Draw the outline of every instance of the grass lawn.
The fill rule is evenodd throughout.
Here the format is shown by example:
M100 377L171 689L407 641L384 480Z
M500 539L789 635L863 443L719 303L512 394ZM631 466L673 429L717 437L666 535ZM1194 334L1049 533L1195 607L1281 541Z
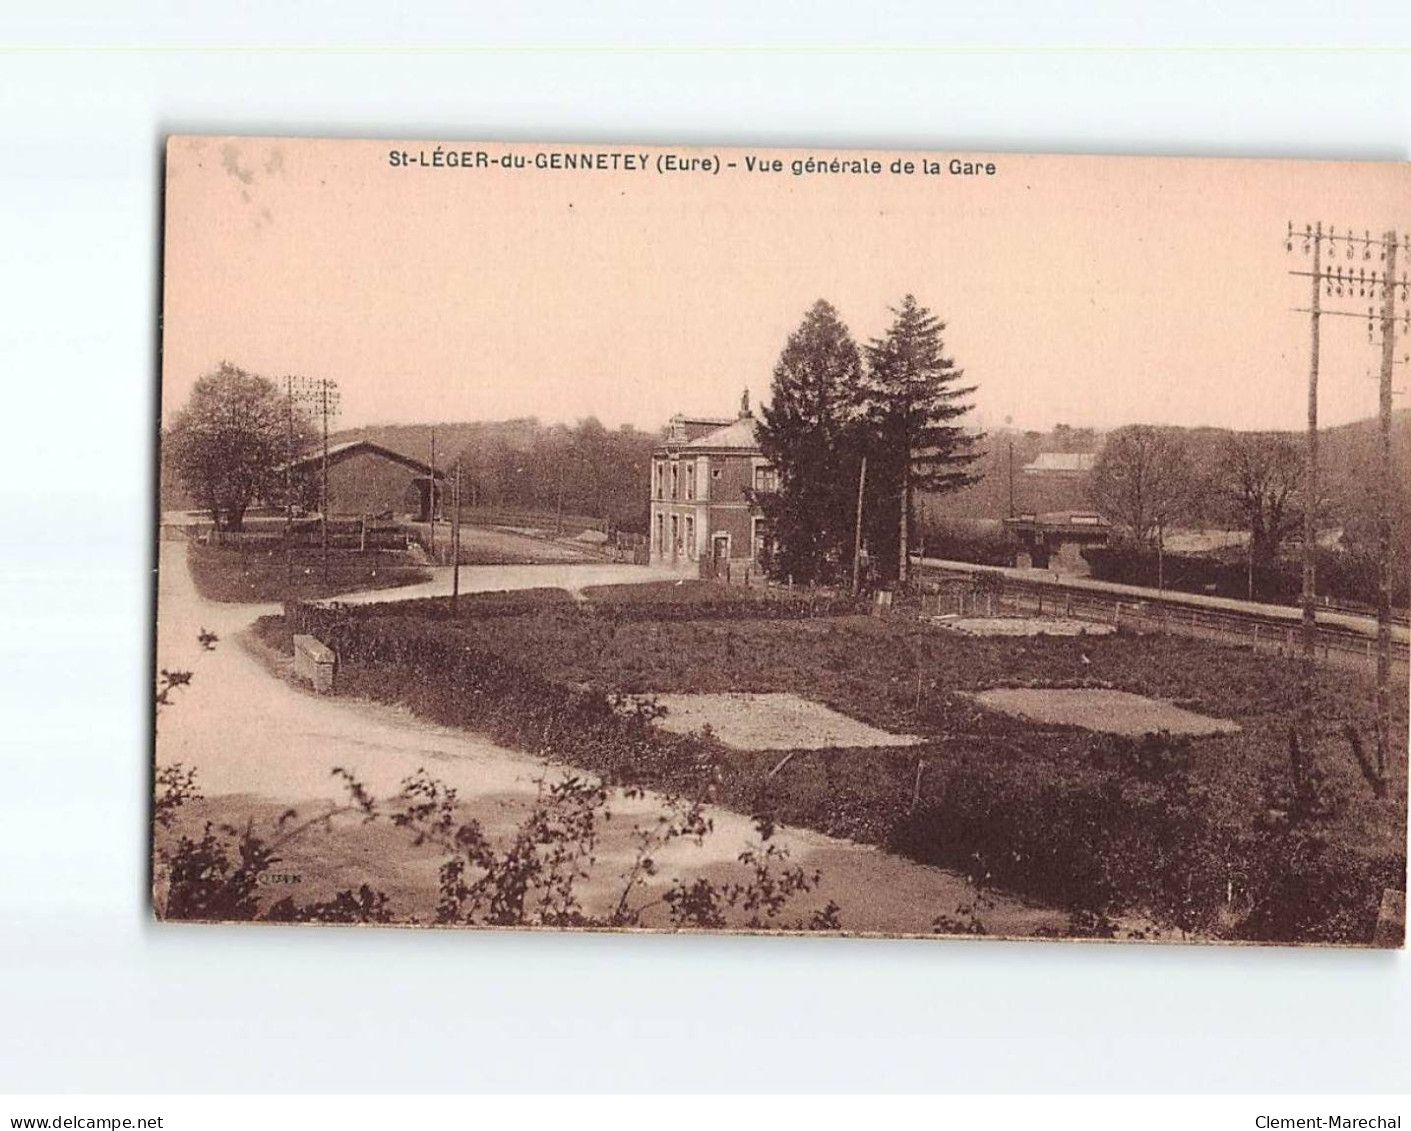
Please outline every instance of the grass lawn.
M236 603L255 603L295 599L317 599L361 589L376 589L404 586L427 581L433 576L428 570L409 561L406 554L395 551L330 551L328 579L323 578L321 551L301 548L295 551L293 582L291 590L286 557L282 548L249 548L212 546L192 542L188 548L188 563L198 591L209 600Z
M412 642L399 663L345 663L347 691L402 700L441 722L489 727L501 741L517 739L520 718L539 708L506 682L501 715L448 680L433 688L416 673L416 641L436 642L440 655L489 655L554 686L612 693L792 692L884 730L923 738L918 747L800 750L779 773L780 752L738 750L706 737L713 793L725 805L891 848L928 862L963 868L978 858L999 884L1077 909L1094 893L1108 893L1120 907L1200 905L1200 934L1246 888L1251 910L1228 937L1356 942L1369 934L1382 887L1405 887L1406 695L1396 695L1390 796L1378 801L1357 768L1341 730L1350 723L1372 744L1372 687L1360 674L1320 668L1314 762L1330 803L1314 822L1291 829L1276 822L1290 779L1289 729L1299 703L1298 666L1274 656L1183 637L1122 633L1104 638L999 638L953 634L905 616L778 616L762 592L691 582L589 590L581 608L554 601L496 612L466 600L455 619L437 601L357 613L382 642ZM1158 745L1154 755L1122 739L987 709L973 693L1012 687L1096 688L1134 693L1238 725L1239 730ZM623 779L687 790L700 764L612 755L609 743L577 752L570 736L554 756ZM1287 855L1322 862L1292 870Z

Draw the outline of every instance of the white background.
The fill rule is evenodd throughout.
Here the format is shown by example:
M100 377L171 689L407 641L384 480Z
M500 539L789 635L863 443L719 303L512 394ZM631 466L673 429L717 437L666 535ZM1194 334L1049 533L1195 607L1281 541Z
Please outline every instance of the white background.
M1387 1090L1411 1085L1411 965L1405 955L1309 951L709 938L608 938L429 932L161 927L147 923L143 893L150 691L152 437L155 420L161 137L172 131L528 140L1406 158L1411 115L1411 22L1332 6L1282 3L1277 24L1227 4L1173 6L1151 19L1130 5L1097 5L1059 20L1044 3L1006 3L1003 18L945 17L937 4L855 13L851 4L549 5L535 11L346 1L225 6L196 23L181 4L26 4L0 22L0 367L5 393L0 446L0 1090L703 1089Z

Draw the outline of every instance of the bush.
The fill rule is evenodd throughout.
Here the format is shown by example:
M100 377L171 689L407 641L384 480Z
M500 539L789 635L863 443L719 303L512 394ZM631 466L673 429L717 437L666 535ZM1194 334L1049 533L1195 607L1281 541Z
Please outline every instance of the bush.
M1406 857L1372 860L1347 848L1331 844L1316 827L1296 824L1260 833L1248 846L1248 873L1244 880L1248 908L1239 927L1241 939L1270 943L1303 942L1366 944L1373 935L1384 889L1404 890L1406 883Z
M437 723L481 729L497 741L598 772L610 780L669 785L695 796L711 778L712 758L710 746L694 736L671 735L654 729L641 712L622 711L605 692L555 683L527 667L476 647L464 634L446 631L434 620L382 613L366 616L342 606L320 606L291 601L284 614L292 632L313 634L338 654L340 687L385 702L403 702Z
M1220 864L1226 833L1206 817L1198 796L1181 773L1160 784L1136 777L1083 765L1055 766L1040 780L1023 761L1006 761L979 768L965 764L942 771L923 804L897 825L889 846L924 862L976 873L986 883L1010 888L1071 910L1107 914L1139 909L1166 925L1189 931L1210 927L1226 892L1226 876Z
M927 557L998 567L1014 566L1020 546L1017 540L997 522L936 520L925 524L919 535Z
M718 883L704 877L671 879L662 890L650 888L662 869L657 857L676 839L702 845L714 827L702 805L667 796L656 818L630 828L634 852L616 880L615 901L590 912L581 903L583 884L592 878L602 824L612 819L608 790L600 783L574 776L539 780L539 793L528 815L508 837L492 839L475 818L463 818L455 791L422 770L403 780L402 789L383 806L349 772L334 768L348 799L304 820L290 808L269 828L206 821L200 840L172 832L182 805L201 799L194 770L177 763L157 774L154 908L160 918L206 921L260 921L276 923L418 923L418 916L394 907L388 895L366 883L336 891L331 898L299 904L290 895L263 907L266 884L281 861L280 851L318 828L331 831L333 819L354 814L364 826L383 819L405 833L412 848L428 845L441 852L433 923L474 926L637 927L651 908L662 907L671 929L739 926L749 930L835 931L841 929L840 910L832 900L805 919L784 918L796 898L813 890L822 880L821 872L790 864L790 849L774 842L775 824L763 816L754 822L758 839L747 844L736 858L747 870L742 880Z
M1246 599L1250 591L1249 565L1243 557L1165 553L1161 562L1155 549L1130 544L1105 547L1092 547L1082 551L1096 580L1156 588L1160 580L1168 590L1210 594L1233 599ZM1375 558L1367 553L1321 549L1317 553L1317 588L1319 596L1374 609L1378 598L1378 572ZM1253 577L1254 600L1293 605L1301 599L1301 566L1290 561L1255 565ZM1392 604L1403 608L1407 602L1407 579L1398 572L1393 581Z

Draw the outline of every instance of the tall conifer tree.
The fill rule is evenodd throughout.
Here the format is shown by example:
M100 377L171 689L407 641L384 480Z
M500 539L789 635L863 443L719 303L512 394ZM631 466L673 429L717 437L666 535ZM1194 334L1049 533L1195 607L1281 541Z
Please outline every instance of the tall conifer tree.
M977 386L960 384L964 374L945 353L941 335L946 325L908 294L894 310L895 320L884 337L872 341L866 349L867 369L860 388L859 409L868 459L869 526L879 551L878 558L887 574L892 572L891 548L896 550L895 575L904 585L908 578L908 539L916 491L943 493L958 490L980 480L969 468L983 454L975 447L981 437L957 423L973 408L966 399ZM885 537L889 525L894 537Z
M759 498L778 549L774 572L805 583L826 576L831 562L841 564L849 545L849 483L853 474L845 442L861 375L861 357L857 346L831 304L820 298L785 344L773 373L770 401L757 428L757 440L779 476L777 491Z

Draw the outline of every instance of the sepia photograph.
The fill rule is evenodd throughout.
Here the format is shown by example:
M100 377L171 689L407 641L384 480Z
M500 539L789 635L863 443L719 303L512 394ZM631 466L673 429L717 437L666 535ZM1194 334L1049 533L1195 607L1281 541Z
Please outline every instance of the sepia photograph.
M150 885L158 923L299 924L1403 948L1405 940L1411 511L1411 166L1399 163L171 135L166 142L163 203Z

